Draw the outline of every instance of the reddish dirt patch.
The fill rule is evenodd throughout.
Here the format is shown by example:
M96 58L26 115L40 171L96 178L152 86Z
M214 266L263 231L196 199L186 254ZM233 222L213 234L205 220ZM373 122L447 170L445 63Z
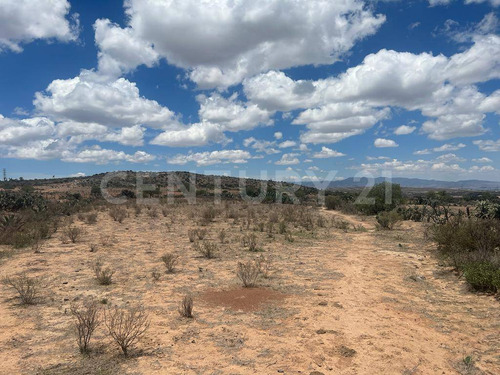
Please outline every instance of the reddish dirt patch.
M275 303L284 300L287 296L282 293L268 289L262 288L239 288L235 289L225 290L220 291L214 290L207 291L200 296L200 299L210 305L222 306L234 310L247 311L255 311L260 309L267 305Z

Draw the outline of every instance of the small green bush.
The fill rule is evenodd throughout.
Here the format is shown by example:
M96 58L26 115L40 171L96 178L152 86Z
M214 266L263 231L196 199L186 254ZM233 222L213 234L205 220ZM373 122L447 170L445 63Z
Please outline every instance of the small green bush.
M402 191L400 185L387 182L383 182L372 187L367 196L367 198L372 200L372 203L368 203L361 201L359 196L356 205L361 212L367 215L375 215L383 211L388 211L392 210L402 203L403 199Z
M500 291L500 269L496 267L491 263L487 262L474 262L464 266L464 274L465 278L470 285L474 290L494 293Z
M386 229L392 230L394 228L395 224L401 220L401 216L395 211L382 211L384 212L379 212L376 217L376 219L381 228Z

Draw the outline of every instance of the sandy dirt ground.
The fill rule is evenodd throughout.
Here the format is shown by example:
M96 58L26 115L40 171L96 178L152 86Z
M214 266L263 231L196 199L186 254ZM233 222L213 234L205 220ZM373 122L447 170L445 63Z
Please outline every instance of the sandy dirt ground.
M274 208L256 207L249 226L247 209L239 205L232 207L239 217L227 218L223 211L206 227L209 239L218 244L218 258L206 260L193 250L187 234L201 207L167 207L169 211L154 218L145 208L137 217L131 207L123 223L114 222L106 211L100 211L97 224L87 225L75 218L74 225L85 228L86 234L80 243L62 244L58 233L46 241L40 254L24 249L0 261L0 275L5 276L24 272L44 278L43 299L35 306L21 307L15 293L4 285L0 286L0 374L9 374L287 374L500 374L500 328L499 301L493 296L475 294L433 255L434 244L424 239L424 228L422 223L404 222L392 231L376 231L374 219L343 215L337 212L321 211L313 213L324 218L327 226L308 231L298 225L286 224L294 242L289 241L275 228L271 236L255 227L259 221L266 221ZM150 328L128 358L124 358L101 325L92 341L93 352L87 357L79 354L69 309L70 303L92 295L107 306L143 306L149 314ZM235 272L238 261L265 257L273 267L269 277L260 279L256 290L243 290ZM99 286L90 265L98 259L116 270L112 286ZM194 319L180 318L178 304L187 293L194 298ZM175 274L166 274L160 258L166 251L180 256ZM253 253L243 247L241 237L249 233L255 233L263 252ZM351 223L347 232L331 224L337 219ZM224 244L217 237L222 227L227 233ZM160 280L154 281L150 273L155 269L161 272ZM89 243L99 244L96 252L90 252Z

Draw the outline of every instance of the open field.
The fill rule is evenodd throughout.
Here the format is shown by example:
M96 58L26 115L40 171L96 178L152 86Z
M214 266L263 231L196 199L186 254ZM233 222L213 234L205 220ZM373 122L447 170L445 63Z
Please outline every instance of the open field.
M1 260L1 275L24 273L43 277L45 286L40 304L21 307L15 293L4 285L0 286L0 357L2 374L373 374L500 374L500 332L499 303L493 296L474 294L432 255L435 245L424 238L424 228L422 223L405 222L392 231L376 230L374 218L343 215L337 212L293 206L227 204L216 208L215 219L196 224L206 206L174 205L136 211L130 206L122 223L113 220L105 209L99 210L96 224L86 224L75 217L73 226L84 228L85 234L77 243L62 243L59 230L53 237L45 241L40 253L24 250L12 253ZM150 318L150 327L127 359L105 333L104 324L98 328L91 342L92 351L88 357L79 353L69 305L92 295L106 306L143 306ZM256 288L243 288L236 275L237 262L262 258L270 268L267 277L259 277ZM216 258L207 260L194 250L187 231L196 227L208 231L204 240L217 245ZM98 259L115 271L111 286L98 285L91 266ZM180 317L177 307L186 294L192 295L194 302L194 319ZM167 274L160 256L172 252L180 257L173 273ZM244 243L254 233L258 251L250 252ZM280 234L278 222L286 221L284 234ZM341 220L350 223L347 230L338 224ZM157 281L151 276L154 269L160 273ZM90 244L97 244L97 251L90 252Z

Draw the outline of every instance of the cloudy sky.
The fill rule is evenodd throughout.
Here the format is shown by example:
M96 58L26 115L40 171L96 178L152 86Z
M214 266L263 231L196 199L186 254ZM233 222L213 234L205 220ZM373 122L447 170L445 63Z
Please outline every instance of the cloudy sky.
M0 0L0 163L10 177L67 176L117 170L179 170L296 180L350 177L362 173L451 180L472 179L500 180L500 71L499 0L126 0Z

